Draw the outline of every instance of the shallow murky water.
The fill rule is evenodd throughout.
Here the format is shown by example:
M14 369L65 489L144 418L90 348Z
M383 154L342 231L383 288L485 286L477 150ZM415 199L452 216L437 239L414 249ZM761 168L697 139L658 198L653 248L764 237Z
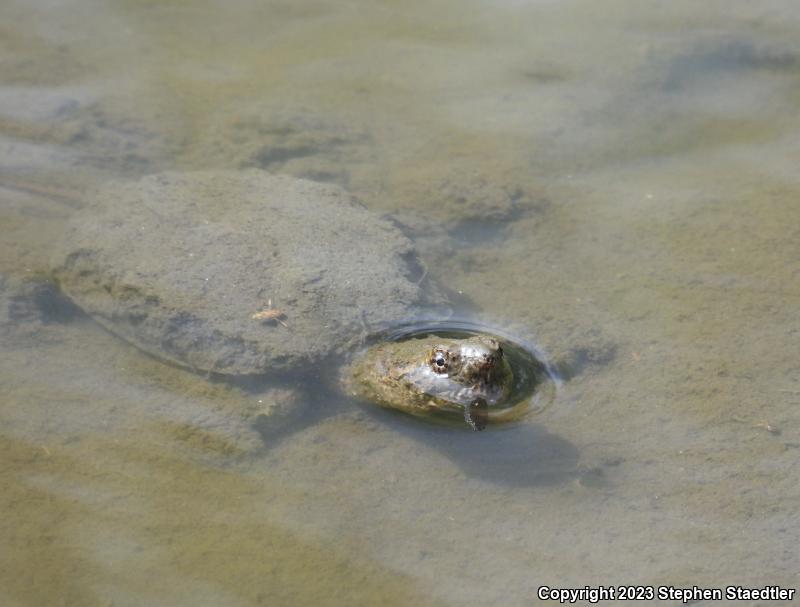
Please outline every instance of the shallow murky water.
M310 604L527 605L537 602L537 587L632 584L714 587L800 585L800 424L800 178L800 12L794 2L467 2L41 2L6 0L0 8L0 372L0 601L3 605L295 605ZM253 393L164 365L117 339L66 303L12 290L22 278L46 276L53 241L93 184L170 169L255 167L342 184L377 213L391 213L413 236L431 276L451 290L459 312L537 344L566 375L553 403L531 422L482 433L454 430L355 405L327 390L308 390L306 417L275 430Z

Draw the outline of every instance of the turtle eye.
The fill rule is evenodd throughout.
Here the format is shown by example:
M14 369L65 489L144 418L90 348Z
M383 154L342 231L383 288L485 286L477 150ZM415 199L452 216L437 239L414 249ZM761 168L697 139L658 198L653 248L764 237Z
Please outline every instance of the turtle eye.
M448 358L443 351L435 351L431 359L431 362L433 366L433 370L439 373L443 373L447 371L448 367Z

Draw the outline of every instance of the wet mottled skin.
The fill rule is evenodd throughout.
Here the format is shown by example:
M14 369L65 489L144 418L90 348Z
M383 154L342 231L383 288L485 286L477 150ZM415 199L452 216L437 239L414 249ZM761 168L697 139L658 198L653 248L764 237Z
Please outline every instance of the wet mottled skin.
M378 344L372 347L352 365L345 377L345 385L351 394L361 399L416 415L427 415L438 411L463 413L467 422L476 429L483 429L487 420L506 419L513 380L513 373L499 342L494 338L480 335L461 339L443 338L433 335L424 338Z

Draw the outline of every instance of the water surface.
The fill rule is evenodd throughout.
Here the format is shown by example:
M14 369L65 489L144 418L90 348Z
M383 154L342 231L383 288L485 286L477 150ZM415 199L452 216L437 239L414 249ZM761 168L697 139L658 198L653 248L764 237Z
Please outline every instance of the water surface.
M0 272L7 284L46 274L54 240L94 184L171 169L256 167L341 184L377 213L390 213L407 227L431 275L453 292L460 310L535 343L568 374L553 403L533 422L483 434L449 431L392 414L363 409L328 391L309 392L305 418L277 433L254 422L263 406L252 393L164 365L117 339L62 302L37 315L6 291L3 301L0 364L0 603L7 605L245 605L306 604L531 605L540 585L632 584L798 586L799 555L800 257L800 117L800 13L793 2L436 2L5 1L0 11Z

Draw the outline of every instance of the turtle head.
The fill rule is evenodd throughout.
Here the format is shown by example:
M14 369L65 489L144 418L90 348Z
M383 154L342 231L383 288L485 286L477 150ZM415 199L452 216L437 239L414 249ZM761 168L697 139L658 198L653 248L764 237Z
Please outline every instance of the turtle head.
M505 370L505 362L502 348L497 339L485 336L477 336L468 339L456 340L450 343L444 343L438 344L431 349L428 359L428 363L432 371L438 375L446 377L453 381L467 385L493 384L506 373L498 373Z

